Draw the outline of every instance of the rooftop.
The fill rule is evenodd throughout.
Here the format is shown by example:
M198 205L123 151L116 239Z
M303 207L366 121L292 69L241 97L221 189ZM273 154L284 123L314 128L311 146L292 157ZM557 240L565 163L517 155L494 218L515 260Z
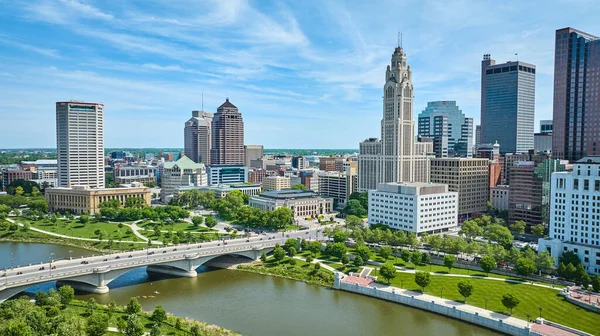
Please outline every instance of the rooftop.
M39 159L35 161L22 161L21 164L34 165L57 165L57 159Z
M577 161L576 163L593 164L600 164L600 156L586 156Z
M181 169L199 169L204 167L204 163L196 163L189 158L183 155L180 159L174 162L165 162L163 167L165 168L163 169L172 169L176 166L180 168Z
M309 198L318 197L319 195L313 191L293 190L279 190L277 191L266 191L259 195L261 197L271 198L278 199L283 199L304 198Z
M218 107L218 109L225 108L233 108L237 109L237 107L231 103L230 103L228 98L226 98L226 100L223 104Z

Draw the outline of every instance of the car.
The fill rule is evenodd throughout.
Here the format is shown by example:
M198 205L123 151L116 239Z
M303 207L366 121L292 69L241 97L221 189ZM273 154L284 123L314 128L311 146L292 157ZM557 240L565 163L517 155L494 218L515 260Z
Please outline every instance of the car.
M177 251L177 248L174 248L173 251Z
M40 267L39 270L44 270L46 268L44 267Z
M225 242L222 244L226 245L229 243Z
M109 260L105 258L105 259L102 260L105 262L107 262Z
M260 240L262 241L263 239L261 236Z
M198 248L202 248L201 244L200 246L199 244Z
M153 251L151 252L149 252L148 255L152 255L156 252Z
M163 253L163 254L167 252L166 250L161 252Z
M15 274L17 275L21 275L24 273L20 271Z
M246 242L250 242L249 238L248 240L247 238Z
M218 243L217 246L220 246L222 244Z
M51 269L56 269L56 266L52 266Z
M90 263L87 261L81 261L81 264L86 264L86 265Z
M132 258L134 256L130 255L129 254L128 258Z
M116 256L115 259L120 259L120 256Z
M0 275L0 277L5 277L8 275L6 273L2 273L4 274Z

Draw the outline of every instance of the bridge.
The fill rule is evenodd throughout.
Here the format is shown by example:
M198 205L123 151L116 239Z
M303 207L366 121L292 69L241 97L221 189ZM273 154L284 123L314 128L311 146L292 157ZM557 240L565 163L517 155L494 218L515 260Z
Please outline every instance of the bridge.
M108 284L121 275L139 267L146 267L147 272L186 277L197 277L196 269L207 262L215 258L226 255L240 256L253 260L258 260L263 253L270 253L277 244L283 245L287 239L319 239L320 230L308 230L280 233L269 233L253 237L200 243L175 245L163 247L149 247L143 250L115 253L62 260L53 260L43 263L9 269L0 272L0 303L34 285L57 280L57 286L68 284L79 291L101 294L109 292Z

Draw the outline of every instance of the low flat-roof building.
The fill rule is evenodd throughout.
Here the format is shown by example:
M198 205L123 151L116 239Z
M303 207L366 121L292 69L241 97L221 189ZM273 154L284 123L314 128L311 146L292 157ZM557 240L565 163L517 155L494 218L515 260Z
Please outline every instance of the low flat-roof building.
M246 183L238 183L225 185L227 184L212 186L181 186L176 188L174 192L174 198L176 198L183 192L191 190L196 189L202 192L213 191L215 192L215 197L220 198L224 197L230 192L236 190L240 191L242 194L246 194L252 196L260 194L261 190L260 184Z
M77 214L87 213L92 215L98 212L100 203L115 199L119 201L123 207L125 206L127 198L134 197L139 197L143 198L146 204L150 205L151 199L151 195L150 188L141 186L116 188L91 188L87 186L73 186L71 187L48 188L45 192L45 197L50 211L62 211L67 210Z
M490 188L490 201L492 205L496 210L507 211L509 208L509 199L510 187L507 185L498 185Z
M282 207L290 208L294 214L294 218L318 217L320 215L324 215L332 212L333 206L333 199L329 197L322 197L313 191L291 190L282 190L278 191L267 191L259 195L252 196L249 201L249 205L253 207L258 208L264 211L272 211Z
M264 178L262 182L263 186L263 190L268 191L269 191L276 190L274 191L281 190L290 189L291 187L291 182L289 177L281 176L268 176Z
M369 225L376 224L383 224L395 229L420 234L425 232L436 233L444 231L457 226L458 206L458 192L449 192L448 185L442 184L411 182L401 182L399 183L380 183L376 190L368 190L368 197L369 206L368 213L368 219Z

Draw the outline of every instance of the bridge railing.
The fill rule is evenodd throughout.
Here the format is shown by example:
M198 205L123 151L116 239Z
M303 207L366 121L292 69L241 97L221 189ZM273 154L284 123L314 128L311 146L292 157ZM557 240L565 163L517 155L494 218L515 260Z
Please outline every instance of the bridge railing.
M185 253L181 255L167 256L159 258L155 257L142 260L138 260L130 262L113 265L95 265L92 267L71 271L62 272L58 269L54 269L52 274L42 275L21 280L15 281L8 281L9 276L7 276L7 280L3 285L4 288L16 287L31 283L32 284L62 279L75 276L97 273L104 273L109 271L155 264L170 261L190 259L196 259L204 256L225 254L238 251L245 251L252 250L257 244L249 246L225 248L218 251L200 251L193 253L194 258L187 258L191 255ZM277 243L265 243L259 245L263 248L275 247ZM137 259L145 257L143 255L136 257ZM188 249L181 252L188 252Z

